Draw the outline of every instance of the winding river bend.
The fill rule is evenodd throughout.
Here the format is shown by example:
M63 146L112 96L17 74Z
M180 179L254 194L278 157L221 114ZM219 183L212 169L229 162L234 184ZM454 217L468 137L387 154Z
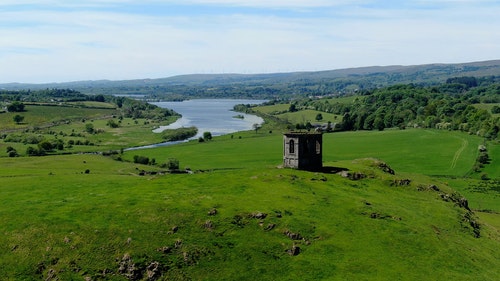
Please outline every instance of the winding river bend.
M204 132L210 132L212 136L216 136L233 133L238 131L251 130L254 123L261 124L264 120L258 116L231 111L236 104L260 104L267 101L265 100L226 99L197 99L193 100L188 100L180 102L157 102L151 103L160 107L172 109L183 116L175 122L167 126L162 126L152 131L158 133L166 129L175 129L183 127L189 127L194 126L198 128L198 134L190 139L196 139L203 135ZM128 150L157 147L180 143L185 141L179 141L175 142L168 142L146 146L133 148ZM235 118L236 115L240 115L244 118Z

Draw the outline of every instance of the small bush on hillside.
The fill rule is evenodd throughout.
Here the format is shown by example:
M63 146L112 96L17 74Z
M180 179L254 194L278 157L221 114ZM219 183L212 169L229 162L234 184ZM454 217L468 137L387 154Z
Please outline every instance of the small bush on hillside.
M134 163L148 165L149 163L149 158L144 156L135 155L133 158L134 159Z
M489 155L485 152L481 152L479 156L478 157L477 161L482 164L488 164L490 159L489 160Z
M27 148L26 153L29 156L42 156L46 154L44 150L39 148L39 149L32 147L31 146Z
M89 123L88 122L85 126L85 131L90 134L93 134L95 131L93 124Z
M40 150L41 149L42 149L46 151L51 151L53 148L52 144L48 141L43 141L38 144Z
M119 127L119 123L118 123L113 120L109 120L107 123L107 125L111 128L117 128Z
M15 157L19 156L16 150L17 149L12 148L14 147L8 146L6 149L6 151L8 155L8 157Z
M178 160L174 158L171 158L167 161L166 165L167 169L171 171L178 170L179 170L179 160Z
M203 139L207 141L212 139L212 135L211 132L204 132L203 135Z

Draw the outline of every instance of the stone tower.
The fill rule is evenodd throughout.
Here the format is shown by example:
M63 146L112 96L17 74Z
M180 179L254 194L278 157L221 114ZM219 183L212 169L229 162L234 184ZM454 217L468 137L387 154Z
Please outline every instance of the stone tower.
M284 167L286 167L304 170L320 170L322 167L322 133L298 132L284 133L283 151Z

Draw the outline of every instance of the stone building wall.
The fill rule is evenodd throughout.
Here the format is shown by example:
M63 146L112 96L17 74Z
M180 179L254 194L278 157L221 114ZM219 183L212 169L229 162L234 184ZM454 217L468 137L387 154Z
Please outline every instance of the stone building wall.
M284 134L283 157L283 166L286 167L305 170L318 170L322 168L322 133L311 133L291 132Z

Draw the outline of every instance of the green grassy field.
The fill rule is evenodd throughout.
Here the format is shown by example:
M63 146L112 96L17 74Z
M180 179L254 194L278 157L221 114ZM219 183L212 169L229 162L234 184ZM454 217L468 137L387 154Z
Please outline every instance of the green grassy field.
M43 106L27 105L25 108L26 112L9 112L0 114L0 130L24 129L33 126L42 126L45 124L57 121L87 118L87 119L96 118L103 116L109 116L117 113L113 108L106 108L108 109L100 108L69 107L59 106ZM13 116L18 114L25 117L21 124L16 124L13 120Z
M392 187L389 182L400 177L386 174L370 165L370 161L337 161L338 166L370 173L372 177L359 181L352 181L333 174L322 174L271 167L231 169L192 174L138 176L134 166L95 155L70 155L51 157L13 159L3 158L0 178L4 183L0 189L0 222L2 226L0 241L0 273L5 280L46 279L49 275L64 280L90 278L94 280L124 280L118 267L126 259L145 275L147 265L158 261L163 276L161 280L179 279L208 280L309 280L327 279L332 280L428 280L452 278L458 280L493 280L498 276L499 244L498 230L491 226L481 226L482 238L475 238L460 220L466 211L440 199L438 191L417 191L420 184L427 185L431 179L422 179L404 187ZM297 257L286 254L294 245L301 249ZM303 239L292 240L285 233L299 234ZM438 183L442 192L451 193L451 188ZM259 212L266 213L265 217L254 218ZM217 214L208 215L215 207ZM140 169L151 169L146 166L136 166ZM169 247L169 251L157 251Z
M94 153L34 157L0 158L0 275L2 280L361 280L496 280L500 274L500 197L498 186L500 150L498 143L488 143L488 152L493 161L482 169L492 180L479 180L479 174L470 174L483 139L458 132L417 129L331 133L323 135L323 161L328 171L341 169L364 174L366 178L354 181L331 172L310 172L279 168L282 162L283 130L265 126L260 130L235 133L201 143L196 141L159 148L125 151L120 162ZM96 143L88 151L130 146L152 141L152 125L145 120L123 119L119 128L108 128L105 118L50 127L58 133L82 132L89 121L102 132L84 137ZM161 164L172 158L179 160L182 169L189 167L194 173L170 174L160 167L130 163L135 155L146 156ZM382 171L376 164L382 160L395 170L394 176ZM467 198L471 213L457 200L463 196ZM409 185L400 185L401 180L409 180ZM5 151L6 143L0 143L0 149ZM75 145L69 152L79 151Z
M295 112L289 112L277 115L278 118L286 120L292 124L304 124L308 122L313 123L311 124L318 123L326 123L329 121L335 123L341 122L342 116L337 115L329 113L322 112L321 114L323 118L319 121L315 120L316 116L319 112L314 110L303 110Z
M323 157L324 161L332 164L336 161L371 157L380 159L390 164L397 171L419 173L431 175L462 176L469 172L477 155L477 148L482 140L476 137L460 133L435 130L390 130L382 132L374 131L351 132L324 134L324 140ZM178 158L182 164L193 169L228 168L271 167L280 165L282 160L282 132L276 132L272 134L265 132L254 133L249 132L218 138L214 141L201 144L194 142L168 147L127 152L124 157L131 159L134 153L162 160L170 158Z
M38 106L28 105L25 112L0 114L0 135L29 135L38 137L48 141L60 140L64 141L64 150L60 151L56 150L48 152L50 154L88 152L116 150L123 148L159 143L163 141L161 134L152 133L153 129L161 125L166 125L175 121L177 117L171 117L162 122L141 118L117 118L118 112L107 103L89 102L76 103L84 107L52 106ZM0 140L0 154L5 153L7 147L14 147L20 155L24 155L28 147L36 147L38 145L24 142L9 142ZM24 121L20 124L15 124L12 117L17 114L24 116ZM90 145L67 145L70 140L90 143ZM91 124L95 132L91 133L86 131L86 124ZM119 125L115 128L111 128L107 123L111 120Z

